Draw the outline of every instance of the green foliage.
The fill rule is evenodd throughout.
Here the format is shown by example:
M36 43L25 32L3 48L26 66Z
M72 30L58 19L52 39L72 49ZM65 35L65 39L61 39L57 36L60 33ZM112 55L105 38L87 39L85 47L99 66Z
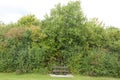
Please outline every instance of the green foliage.
M109 54L108 53L107 55L106 50L102 49L95 49L88 51L89 55L85 57L82 57L82 53L83 53L85 52L81 52L80 54L73 56L69 59L69 63L68 64L70 69L73 73L77 73L77 74L79 73L84 75L95 76L109 76L118 77L120 74L118 69L120 68L120 61L119 63L118 58L115 58L119 55Z
M116 28L105 28L105 26L95 18L88 20L87 19L83 14L80 6L80 2L78 1L74 1L76 2L70 2L66 5L62 6L59 4L53 9L51 11L50 16L46 15L45 19L41 22L33 15L28 15L23 17L19 19L17 23L5 24L0 24L0 72L15 72L18 74L31 72L48 73L50 72L52 66L60 65L64 65L68 66L71 73L81 74L85 75L96 76L110 76L119 77L120 75L120 54L119 56L120 50L120 30Z
M38 26L40 26L41 23L40 22L35 16L36 15L32 15L30 14L25 16L24 16L18 20L17 24L20 26L25 26L29 27L33 25Z
M119 29L110 27L110 28L107 29L107 33L109 40L108 38L109 42L108 40L109 43L105 46L107 47L113 52L118 52L119 54L120 50L119 51L120 47L120 44L119 46L120 42L120 30Z

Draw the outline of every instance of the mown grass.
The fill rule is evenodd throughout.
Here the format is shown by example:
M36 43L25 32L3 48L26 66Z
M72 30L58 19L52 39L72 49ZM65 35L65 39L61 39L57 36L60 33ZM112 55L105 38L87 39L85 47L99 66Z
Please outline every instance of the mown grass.
M18 75L14 73L0 73L0 80L120 80L120 78L116 78L102 77L92 77L86 76L74 75L74 77L72 78L60 78L50 77L49 75L35 74L26 74Z

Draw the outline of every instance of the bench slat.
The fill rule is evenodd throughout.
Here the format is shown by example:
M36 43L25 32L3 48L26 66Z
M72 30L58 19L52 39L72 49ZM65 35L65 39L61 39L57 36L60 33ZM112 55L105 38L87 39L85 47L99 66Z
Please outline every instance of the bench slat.
M66 70L53 70L53 72L69 72Z
M55 66L52 68L67 68L69 67L63 66Z

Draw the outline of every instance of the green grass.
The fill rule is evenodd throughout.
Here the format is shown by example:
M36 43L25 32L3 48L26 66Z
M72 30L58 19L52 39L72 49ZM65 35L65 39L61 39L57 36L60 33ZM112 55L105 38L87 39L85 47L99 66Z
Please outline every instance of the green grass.
M57 78L51 77L48 75L34 74L28 74L18 75L14 73L0 73L0 80L120 80L120 78L115 78L101 77L92 77L86 76L74 75L74 77L72 78Z

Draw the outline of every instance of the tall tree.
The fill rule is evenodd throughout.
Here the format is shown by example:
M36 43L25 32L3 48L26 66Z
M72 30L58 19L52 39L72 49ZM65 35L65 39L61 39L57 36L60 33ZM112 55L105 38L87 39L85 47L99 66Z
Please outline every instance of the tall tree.
M54 60L59 59L59 60L63 58L62 53L66 53L70 54L70 52L68 51L72 50L72 48L77 46L78 45L82 43L80 38L79 36L81 35L79 35L84 24L86 19L83 14L80 6L80 2L78 1L74 2L70 2L66 5L65 6L61 6L61 4L56 5L56 7L55 8L51 10L50 16L46 15L45 20L43 20L43 28L45 33L48 37L46 41L47 41L46 44L47 42L46 46L47 45L52 49L49 51L53 51L50 53L53 53Z

